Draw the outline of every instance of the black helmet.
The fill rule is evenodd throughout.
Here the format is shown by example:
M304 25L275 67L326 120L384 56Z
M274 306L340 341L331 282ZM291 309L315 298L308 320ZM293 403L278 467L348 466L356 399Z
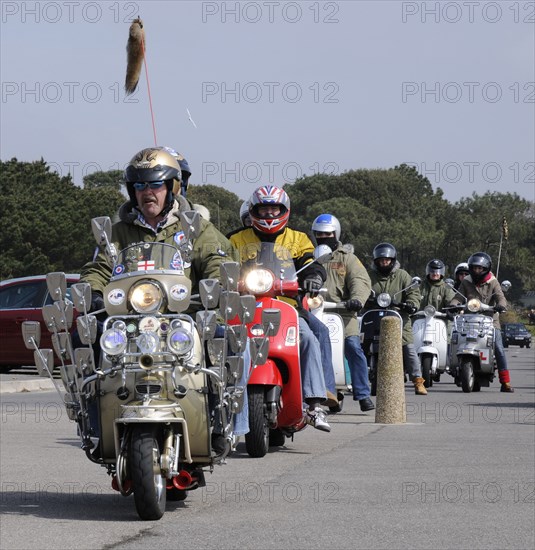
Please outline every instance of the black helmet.
M373 252L373 260L376 267L379 272L387 276L392 270L396 262L397 257L397 253L395 248L392 244L388 243L380 243L374 247ZM379 266L377 260L383 258L388 258L392 260L389 265L385 267Z
M188 163L184 156L172 148L168 147L163 148L172 155L178 162L181 169L182 177L181 190L181 194L185 197L188 186L189 180L191 175L191 171Z
M483 279L490 271L492 266L492 261L490 256L484 252L478 252L471 255L468 261L469 272L472 279L476 283ZM479 266L484 269L480 272L475 275L473 268L475 266Z
M443 279L445 272L445 265L443 261L439 259L434 259L429 261L426 267L426 277L433 273L440 273L440 279Z

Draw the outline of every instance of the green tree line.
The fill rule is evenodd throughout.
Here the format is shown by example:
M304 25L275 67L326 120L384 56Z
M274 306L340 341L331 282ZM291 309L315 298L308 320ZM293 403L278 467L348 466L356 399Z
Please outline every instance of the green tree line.
M407 164L388 169L366 169L352 170L339 175L318 174L304 177L284 186L291 199L292 207L290 226L309 232L314 218L321 213L331 213L338 217L342 226L342 242L354 244L356 253L366 265L370 263L373 248L377 243L386 241L396 245L400 262L410 273L423 275L428 261L435 257L445 261L450 276L458 262L467 260L471 253L482 250L491 255L495 272L501 244L499 279L513 282L510 298L518 297L523 291L535 289L535 212L533 203L511 193L475 194L454 203L447 201L440 189L434 190L428 180ZM12 160L0 163L0 188L3 200L0 204L1 244L0 270L2 279L56 271L77 272L92 256L95 246L90 227L90 218L103 215L114 216L120 204L126 200L122 188L120 171L98 172L85 176L83 186L76 186L70 176L62 177L50 170L45 161L23 162ZM236 194L214 185L190 185L187 198L193 203L203 204L210 210L212 222L225 234L239 226L239 210L242 200ZM502 222L505 216L508 227L507 240L503 237Z

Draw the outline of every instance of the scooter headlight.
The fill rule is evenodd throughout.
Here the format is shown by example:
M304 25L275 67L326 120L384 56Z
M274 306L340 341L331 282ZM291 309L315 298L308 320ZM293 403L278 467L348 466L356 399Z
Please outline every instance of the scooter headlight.
M125 332L116 328L112 328L105 331L102 335L100 339L100 344L102 349L107 355L114 356L118 355L124 352L126 348L127 342L127 337Z
M163 295L161 290L157 284L145 281L134 285L130 291L129 296L129 300L134 310L138 313L153 313L159 310L163 301Z
M428 305L424 307L424 313L426 317L432 317L435 315L436 311L435 307L431 305Z
M467 309L471 312L477 312L480 310L481 304L480 300L473 298L468 301L467 305Z
M147 332L143 332L137 336L136 341L138 347L140 351L144 354L149 354L154 353L158 351L159 345L159 337L157 333L148 331Z
M169 333L167 337L167 341L168 349L174 353L178 355L184 355L190 352L194 345L193 338L192 334L183 328L179 327L174 329Z
M390 295L386 293L380 293L376 300L379 307L385 308L389 306L390 306L392 300Z
M249 272L246 276L245 281L245 285L248 291L252 294L262 294L268 292L272 288L274 281L274 276L272 272L268 270L260 269L256 269Z

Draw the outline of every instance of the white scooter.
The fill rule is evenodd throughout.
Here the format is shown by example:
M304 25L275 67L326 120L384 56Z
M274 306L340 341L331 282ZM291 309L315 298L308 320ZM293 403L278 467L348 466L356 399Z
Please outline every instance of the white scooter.
M351 381L345 367L344 350L344 322L341 316L333 311L337 309L345 309L345 302L333 302L327 301L320 295L316 297L308 299L308 304L310 309L310 313L322 321L328 327L332 350L332 358L337 396L339 402L338 406L333 407L329 407L330 413L342 412L344 395L346 391L351 391Z
M428 305L421 311L419 311L412 316L412 326L414 343L420 362L422 375L425 387L429 387L433 385L433 381L439 382L441 374L445 373L448 360L448 334L447 315L436 310L434 306Z

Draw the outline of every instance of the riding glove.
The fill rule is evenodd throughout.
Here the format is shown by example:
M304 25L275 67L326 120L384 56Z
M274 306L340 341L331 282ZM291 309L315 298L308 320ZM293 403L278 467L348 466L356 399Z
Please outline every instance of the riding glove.
M91 294L91 305L90 310L91 312L103 309L105 308L105 304L103 298L103 296L99 293L95 291L94 290Z
M321 276L317 274L313 274L308 276L303 282L303 287L305 291L309 293L310 297L314 297L317 296L323 284L323 280Z
M416 307L413 303L409 302L402 304L402 310L410 315L411 315L417 312L417 308Z
M351 299L351 300L346 301L345 306L346 304L346 309L349 311L353 311L357 312L361 310L363 306L361 302L359 300L355 299Z

